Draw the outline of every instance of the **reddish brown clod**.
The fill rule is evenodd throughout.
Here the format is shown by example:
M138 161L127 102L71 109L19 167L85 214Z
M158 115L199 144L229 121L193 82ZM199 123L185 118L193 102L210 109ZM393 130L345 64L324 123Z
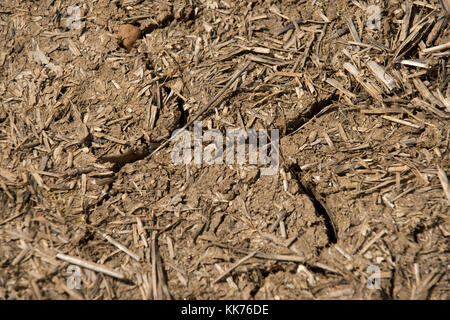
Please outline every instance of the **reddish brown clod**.
M118 36L122 39L124 47L130 50L135 42L136 42L136 40L140 38L141 33L139 28L133 25L129 24L124 24L119 27Z

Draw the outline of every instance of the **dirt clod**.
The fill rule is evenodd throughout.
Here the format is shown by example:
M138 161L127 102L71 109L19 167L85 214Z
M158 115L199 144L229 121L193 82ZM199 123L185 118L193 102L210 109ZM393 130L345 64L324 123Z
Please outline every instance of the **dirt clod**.
M139 39L141 35L141 31L140 31L139 27L133 25L127 24L119 26L118 36L122 39L124 47L130 51L137 39Z

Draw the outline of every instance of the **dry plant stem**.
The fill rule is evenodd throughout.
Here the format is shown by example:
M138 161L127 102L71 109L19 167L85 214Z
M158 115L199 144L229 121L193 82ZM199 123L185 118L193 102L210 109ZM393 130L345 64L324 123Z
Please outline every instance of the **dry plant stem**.
M127 254L137 261L141 260L140 259L139 256L134 253L118 242L108 235L103 232L99 230L97 230L98 233L108 241L119 249Z
M248 255L240 260L226 271L220 276L216 279L214 280L213 284L217 283L219 281L229 274L232 271L240 265L249 259L256 255L256 253L258 252L254 251Z
M125 276L121 273L114 270L103 265L84 260L74 257L60 253L59 253L55 256L58 258L65 261L82 267L105 274L118 279L125 280Z
M450 203L450 185L446 174L444 170L438 166L437 169L438 172L438 176L445 194L447 198L449 205Z
M305 263L306 259L297 255L274 254L256 251L254 256L255 258L271 260L284 261L296 262L301 263ZM203 240L210 242L216 246L229 249L239 253L249 254L250 250L241 249L237 248L231 247L227 245L210 238L211 237L201 235L197 238Z

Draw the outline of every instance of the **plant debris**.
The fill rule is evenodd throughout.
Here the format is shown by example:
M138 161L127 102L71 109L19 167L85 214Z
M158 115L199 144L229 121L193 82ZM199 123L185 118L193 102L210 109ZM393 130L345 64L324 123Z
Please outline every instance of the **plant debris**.
M449 299L450 171L450 53L449 2L444 0L402 1L234 1L230 0L166 1L49 1L11 1L3 1L0 13L0 233L0 299ZM192 132L194 121L202 121L202 129L226 134L227 129L280 130L279 151L270 140L264 147L280 154L279 171L273 175L263 175L261 166L246 164L174 164L171 154L178 140L171 135L181 127ZM373 270L379 270L379 289L372 289Z

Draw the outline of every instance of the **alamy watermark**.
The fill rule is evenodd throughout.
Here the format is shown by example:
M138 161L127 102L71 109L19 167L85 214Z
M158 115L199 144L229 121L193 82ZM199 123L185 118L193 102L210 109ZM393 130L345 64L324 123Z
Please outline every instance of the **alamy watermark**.
M379 30L381 27L381 11L379 6L375 5L371 5L366 8L367 15L368 13L368 18L366 24L367 28L371 30Z
M81 28L81 12L80 8L76 5L72 5L74 6L70 6L67 8L67 12L68 16L66 20L67 26L68 29L72 30L76 29L77 30Z
M192 133L184 129L175 130L172 135L171 140L179 140L177 144L173 148L171 156L174 164L189 164L193 162L195 164L235 164L242 165L247 164L261 166L260 170L262 175L272 175L278 173L279 161L279 129L274 129L270 130L270 141L268 141L269 136L267 130L243 129L227 129L225 137L219 130L213 129L207 130L203 135L202 122L197 120L194 124L193 140ZM205 147L203 147L203 142L212 142ZM247 144L248 146L248 163L246 155ZM224 157L224 137L225 139L225 160Z
M79 266L73 265L69 265L67 269L67 273L71 275L67 278L67 279L66 283L68 288L72 290L75 289L80 289L81 287L81 270Z
M368 289L373 290L377 289L377 290L381 289L381 271L378 265L369 265L366 271L370 275L366 281L366 285Z

